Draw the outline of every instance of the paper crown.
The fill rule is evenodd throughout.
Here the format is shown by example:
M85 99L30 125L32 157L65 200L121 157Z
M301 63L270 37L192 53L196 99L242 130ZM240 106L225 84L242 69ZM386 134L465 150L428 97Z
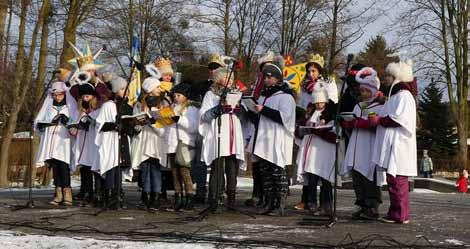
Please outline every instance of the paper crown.
M75 65L80 69L85 70L92 69L96 69L101 67L104 66L97 63L96 64L96 60L102 51L104 49L102 48L97 52L93 55L90 48L88 44L86 46L86 52L85 54L81 51L73 44L69 42L69 43L72 48L74 52L76 57L68 61L70 65Z
M323 68L324 66L324 59L321 55L317 54L310 54L308 57L308 63L315 63L319 65Z
M224 63L222 61L221 55L217 53L213 53L215 54L211 54L208 59L208 65L213 63L217 64L221 66L224 66Z
M157 58L154 62L155 66L158 68L162 75L163 74L173 74L173 70L171 64L172 62L168 59L161 57L162 58Z

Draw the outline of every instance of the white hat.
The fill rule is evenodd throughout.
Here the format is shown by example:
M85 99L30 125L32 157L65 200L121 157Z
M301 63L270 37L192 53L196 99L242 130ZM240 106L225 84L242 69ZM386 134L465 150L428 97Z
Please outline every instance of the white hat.
M270 51L268 51L268 52L259 58L258 57L257 63L258 61L258 65L260 65L267 62L272 62L274 60L274 56L275 56L274 52Z
M155 89L156 87L160 86L161 83L159 79L155 77L147 77L142 84L142 90L147 93L149 93Z
M320 103L328 103L328 94L326 90L322 87L315 89L312 92L312 102L313 104Z
M401 61L397 63L389 63L384 71L394 77L394 82L392 83L405 82L412 82L414 79L412 67L413 63L412 60L408 59L403 62Z
M65 83L60 81L58 81L53 83L52 84L50 89L50 93L54 94L55 93L62 93L66 91L67 89Z
M126 88L127 83L126 80L121 77L115 77L111 80L112 92L114 93L118 92L121 88L122 89Z
M380 81L378 77L377 78L377 73L373 68L369 67L365 67L360 70L356 73L355 80L362 86L364 86L368 88L374 93L375 93L379 90L380 86Z

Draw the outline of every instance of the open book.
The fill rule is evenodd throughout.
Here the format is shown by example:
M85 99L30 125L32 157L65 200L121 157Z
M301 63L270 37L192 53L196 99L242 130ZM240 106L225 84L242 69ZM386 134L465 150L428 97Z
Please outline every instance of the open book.
M356 114L352 112L344 112L340 113L341 118L346 121L351 121L357 118Z
M257 113L257 111L255 107L258 104L253 100L255 99L249 98L243 98L242 101L242 105L246 107L249 111L251 111L255 113Z
M228 93L226 97L226 104L232 106L230 107L235 108L239 103L242 96L242 94L241 92L237 92L235 93Z
M124 120L128 119L135 120L140 122L145 121L145 120L150 118L150 115L146 112L142 112L132 115L125 115L121 116L121 119Z
M308 134L313 133L315 131L326 131L330 130L335 126L331 125L320 125L316 126L299 126L298 129L302 131L301 132Z

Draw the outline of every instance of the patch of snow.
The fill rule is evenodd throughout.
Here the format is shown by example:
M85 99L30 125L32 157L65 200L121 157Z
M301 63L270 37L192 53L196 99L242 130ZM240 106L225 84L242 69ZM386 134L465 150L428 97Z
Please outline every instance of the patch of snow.
M459 245L457 246L465 245L465 242L457 240L458 239L446 239L445 242L453 245Z
M440 193L440 192L428 189L416 188L415 187L413 191L414 193L427 194L431 194Z
M0 231L0 248L17 249L55 248L74 248L103 249L119 248L122 249L151 249L155 248L172 249L176 248L179 249L193 249L212 248L216 248L215 245L207 243L186 243L154 242L149 241L147 242L122 241L116 240L100 240L84 238L74 238L59 236L29 235L11 231Z

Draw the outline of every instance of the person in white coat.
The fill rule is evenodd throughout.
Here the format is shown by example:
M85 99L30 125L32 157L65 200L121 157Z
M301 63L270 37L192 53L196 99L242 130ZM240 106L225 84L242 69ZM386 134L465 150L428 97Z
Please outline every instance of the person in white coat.
M388 98L378 116L369 118L377 127L373 157L372 161L380 168L387 173L386 177L390 199L390 206L387 215L380 220L384 222L405 224L409 222L410 214L409 189L408 177L417 175L417 156L416 133L416 105L415 100L411 92L411 84L414 80L411 60L404 61L406 62L390 63L386 68L385 85L390 87L385 93Z
M335 146L336 136L334 132L334 120L336 112L336 106L333 102L329 101L328 94L325 88L316 88L312 93L312 102L315 106L310 118L306 123L305 127L300 127L298 132L302 140L297 156L297 177L300 182L307 182L307 209L313 214L317 214L321 209L327 215L331 215L332 195L332 186L335 176L334 167L336 156L336 150ZM321 180L320 197L320 209L317 203L317 185Z
M348 130L352 130L350 137L342 170L342 175L352 175L353 186L356 196L355 204L361 208L351 216L356 219L362 218L367 219L375 219L379 218L379 206L382 202L381 193L381 186L384 178L383 171L376 169L376 164L372 162L373 151L375 140L375 127L371 125L370 121L368 120L369 116L376 115L381 111L383 104L379 99L383 95L379 90L380 86L380 82L376 71L370 67L366 67L357 72L355 77L359 85L359 89L361 97L361 102L356 105L353 110L353 114L342 121L342 127Z
M190 171L191 165L194 161L196 140L198 134L199 110L189 98L191 91L191 84L183 82L175 86L172 90L175 102L174 108L175 116L173 117L176 122L177 137L178 141L175 159L175 163L172 168L175 191L175 205L174 209L177 210L184 208L189 210L193 208L194 189ZM183 199L183 188L184 190L184 202Z
M37 116L34 123L35 128L40 131L40 141L36 163L37 167L47 164L53 169L53 176L55 188L55 198L49 203L56 206L60 204L72 205L72 194L70 182L70 170L69 166L71 162L71 140L69 132L66 126L76 118L76 107L75 102L63 82L54 82L52 85L40 111Z
M79 167L80 171L80 175L81 185L79 194L75 196L77 200L83 200L87 203L90 203L95 200L95 193L100 193L100 185L101 181L95 177L95 189L94 191L93 182L94 174L92 170L97 154L98 149L94 142L96 137L95 124L95 120L98 113L98 104L95 87L93 84L85 83L78 86L79 94L80 98L78 102L79 120L69 128L70 133L75 137L75 142L72 148L75 162L72 166L72 172L76 171L76 167Z
M245 166L244 144L243 135L241 124L237 115L240 111L239 102L242 94L236 90L233 85L233 76L227 68L220 68L216 70L214 77L214 84L209 91L205 94L200 111L199 132L203 138L203 146L201 156L201 160L211 167L208 202L214 209L220 203L222 196L225 183L223 175L224 170L227 180L226 193L228 198L227 205L231 208L235 203L238 169Z
M293 147L295 124L295 102L292 91L283 81L282 66L271 63L266 63L263 67L262 71L264 78L264 88L254 110L256 117L251 119L255 121L255 133L250 142L252 149L252 153L256 160L260 163L263 182L264 194L266 201L265 208L259 213L267 214L279 208L279 215L283 216L288 189L288 183L286 167L292 164ZM282 64L281 60L278 64Z

